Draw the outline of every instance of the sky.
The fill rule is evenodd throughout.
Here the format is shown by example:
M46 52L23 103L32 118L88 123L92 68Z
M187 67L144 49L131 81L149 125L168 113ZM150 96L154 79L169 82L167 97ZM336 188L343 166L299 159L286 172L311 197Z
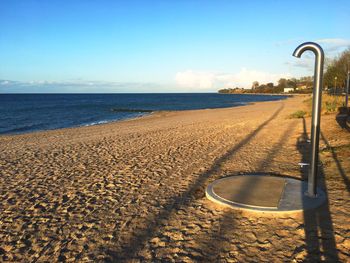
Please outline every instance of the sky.
M300 44L307 41L317 42L324 48L327 60L333 58L350 46L350 0L316 1L258 1L250 0L220 1L191 0L139 1L102 1L83 0L68 1L60 0L35 1L0 0L0 93L27 92L75 92L214 92L221 88L243 87L249 88L255 79L261 83L274 82L283 77L296 77L313 75L314 56L305 53L300 59L292 57L293 50Z

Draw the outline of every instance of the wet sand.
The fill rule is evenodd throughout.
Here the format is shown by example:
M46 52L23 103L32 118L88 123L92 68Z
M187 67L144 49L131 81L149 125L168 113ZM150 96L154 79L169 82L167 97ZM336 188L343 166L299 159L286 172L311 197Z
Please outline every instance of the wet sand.
M349 144L350 134L337 126L334 115L323 116L321 148L334 151L322 151L324 161L320 185L328 194L329 202L316 211L272 217L260 214L237 211L218 206L205 198L205 187L214 180L230 175L263 172L301 178L307 173L298 167L298 162L307 161L309 119L288 119L289 115L302 107L303 97L298 96L281 101L262 102L242 107L174 112L161 112L137 119L96 126L66 129L13 136L0 136L0 261L27 262L61 261L72 262L121 262L157 261L176 262L270 262L293 261L298 262L323 260L348 262L350 255L350 209L349 156L334 153L335 146Z

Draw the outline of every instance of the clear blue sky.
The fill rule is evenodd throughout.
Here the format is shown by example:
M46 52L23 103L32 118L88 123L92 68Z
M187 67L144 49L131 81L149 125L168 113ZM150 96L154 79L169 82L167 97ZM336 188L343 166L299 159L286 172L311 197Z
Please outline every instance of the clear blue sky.
M138 92L215 91L218 87L249 86L254 79L264 82L269 80L274 81L282 76L293 76L312 75L312 58L307 56L300 59L293 58L291 54L297 45L305 41L318 41L324 47L328 57L334 56L350 45L350 0L340 1L187 1L183 0L165 1L66 1L60 0L32 1L0 0L0 92Z

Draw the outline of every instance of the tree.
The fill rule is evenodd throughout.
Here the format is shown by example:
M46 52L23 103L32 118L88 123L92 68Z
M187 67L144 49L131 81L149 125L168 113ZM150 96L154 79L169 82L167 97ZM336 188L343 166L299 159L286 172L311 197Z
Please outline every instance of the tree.
M304 76L306 77L302 77L299 79L293 78L289 79L285 78L281 78L278 82L278 85L276 86L271 82L265 84L261 84L257 81L252 82L252 89L245 89L239 88L237 87L233 89L231 88L223 89L219 90L219 93L239 93L237 94L246 93L280 93L284 92L284 88L293 88L295 92L302 93L309 93L313 90L309 88L311 88L313 83L313 77L311 76ZM296 88L299 87L299 89Z
M281 78L278 82L278 87L283 90L285 88L287 88L287 79L283 78Z
M274 86L275 85L271 82L269 83L268 83L265 85L269 88L273 88Z
M258 81L254 81L252 84L252 89L255 89L259 87L259 82Z
M347 75L347 71L350 70L350 46L348 49L343 52L340 56L334 59L330 62L324 75L324 85L330 87L334 87L334 82L336 76L337 79L337 84L338 88L340 86L344 87Z
M294 88L296 88L297 80L294 78L290 79L288 79L287 82L287 87Z

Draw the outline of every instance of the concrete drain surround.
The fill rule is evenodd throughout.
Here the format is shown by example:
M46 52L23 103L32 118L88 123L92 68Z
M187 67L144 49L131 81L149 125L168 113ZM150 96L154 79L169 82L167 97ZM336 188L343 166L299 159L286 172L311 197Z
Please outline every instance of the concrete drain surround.
M291 178L265 175L253 175L232 176L216 180L207 187L206 191L206 195L208 199L220 204L239 209L255 211L276 212L294 212L316 208L322 204L326 199L325 193L321 189L317 189L317 198L312 198L306 195L307 189L307 182Z

